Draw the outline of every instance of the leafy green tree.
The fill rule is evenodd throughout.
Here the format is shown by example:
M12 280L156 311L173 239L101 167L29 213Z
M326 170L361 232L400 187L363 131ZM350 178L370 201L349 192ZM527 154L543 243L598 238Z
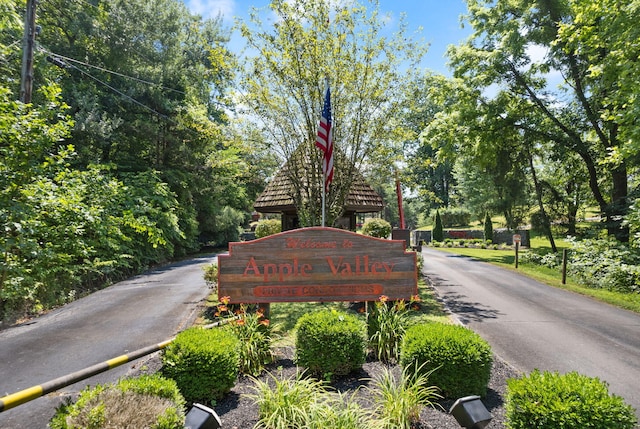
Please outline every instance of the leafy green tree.
M322 209L321 204L322 174L320 167L321 153L314 145L325 92L326 80L330 83L334 123L333 134L336 147L334 180L327 196L327 224L331 225L340 216L356 170L379 154L394 154L395 143L403 140L393 133L401 103L397 96L403 83L400 64L407 64L410 71L425 52L426 46L413 42L405 33L404 19L400 23L398 32L391 37L384 36L385 26L376 1L366 2L373 7L369 10L356 2L340 4L326 0L296 1L273 0L268 8L275 16L273 25L263 23L264 10L253 10L250 23L240 23L240 29L247 42L250 55L246 61L241 81L242 95L241 101L264 130L266 138L282 156L296 167L289 169L290 180L293 184L292 196L296 205L301 225L320 225Z
M438 91L445 79L441 76L428 72L423 76L418 76L415 81L410 81L405 90L404 97L405 108L402 115L403 125L407 132L407 138L404 149L406 154L407 171L405 175L409 186L417 191L418 197L426 209L441 207L448 207L451 203L455 203L455 189L456 181L454 173L454 160L439 155L439 142L421 140L421 134L434 118L439 113L446 102L445 98L438 99L432 96L433 92Z
M65 69L58 69L43 61L38 69L43 77L55 77L63 88L63 95L72 108L75 124L70 140L79 154L74 165L81 169L92 163L116 165L118 173L158 171L161 179L167 183L179 202L178 216L181 230L188 236L174 247L177 254L193 250L197 238L221 244L238 238L239 227L245 222L251 201L243 186L244 181L253 180L249 163L251 148L238 142L225 128L227 120L225 109L229 103L227 97L236 61L226 48L228 37L219 20L206 20L190 14L183 2L176 0L131 1L105 0L92 7L85 2L52 0L39 7L39 21L44 29L39 40L44 49L43 55L59 59Z
M450 49L449 53L455 76L471 89L466 96L476 101L457 107L457 117L448 116L458 124L454 132L463 132L469 125L459 120L470 115L487 127L517 130L524 135L532 135L531 141L545 140L566 151L579 156L587 172L590 190L606 221L608 232L624 242L628 239L628 229L620 222L627 209L629 159L616 154L626 153L625 144L630 134L628 123L610 112L627 112L628 106L619 102L629 95L621 93L636 88L627 80L627 87L622 88L612 81L615 71L621 71L609 59L617 55L633 33L630 22L638 16L639 7L626 8L621 3L609 2L602 8L591 8L592 2L566 0L555 2L498 1L468 0L469 20L474 29L474 35L464 44ZM563 84L558 90L550 86L550 75L563 77ZM621 23L600 31L600 23L616 20L622 15ZM637 59L631 60L625 71L637 67ZM498 93L491 98L487 93L490 88ZM609 35L615 40L614 44L605 43ZM542 60L534 54L544 51Z

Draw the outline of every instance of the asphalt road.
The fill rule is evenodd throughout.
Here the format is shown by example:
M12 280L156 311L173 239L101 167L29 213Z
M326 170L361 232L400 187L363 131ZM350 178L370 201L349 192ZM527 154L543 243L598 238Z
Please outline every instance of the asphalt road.
M424 260L423 272L434 286L437 293L457 319L488 341L496 354L521 372L528 373L535 369L564 373L573 371L606 381L609 385L609 391L623 397L625 401L636 409L636 414L640 416L640 315L611 306L580 295L544 285L513 272L465 257L425 248L422 253Z
M202 267L216 259L211 255L162 267L99 291L22 325L0 331L0 397L28 388L83 369L129 352L167 340L189 325L196 313L197 307L210 292L204 281ZM67 387L61 390L0 413L0 429L32 429L45 428L55 409L64 399L83 389L87 385L112 382L125 375L136 365L140 365L141 358Z

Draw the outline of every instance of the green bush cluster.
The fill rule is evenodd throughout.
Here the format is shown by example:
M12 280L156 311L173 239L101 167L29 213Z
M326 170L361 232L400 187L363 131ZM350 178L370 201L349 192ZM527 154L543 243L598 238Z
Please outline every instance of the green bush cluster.
M265 219L259 221L256 226L255 230L255 234L256 238L261 238L275 234L280 233L282 228L280 220L276 219Z
M439 209L432 211L430 216L435 219L436 213L438 213L441 219L442 224L444 228L450 228L460 226L466 226L470 224L471 218L471 213L467 209L463 208L439 208Z
M470 395L476 395L485 396L493 360L492 352L489 344L478 335L465 327L434 322L415 325L407 329L401 346L400 363L403 368L420 366L421 371L433 371L430 377L430 381L440 388L445 397L454 398Z
M362 228L362 234L378 238L389 238L392 229L391 224L387 221L383 219L377 218L372 218L366 220Z
M611 239L584 239L568 238L571 248L568 253L567 273L585 286L598 289L604 289L624 293L640 293L640 252L638 248L621 243ZM562 254L549 252L545 250L539 251L532 249L522 253L521 261L551 268L557 268L561 266L562 260Z
M309 373L315 376L330 379L334 376L344 375L356 369L361 368L366 358L367 339L366 334L366 323L354 315L334 310L322 310L316 312L308 313L299 318L296 324L296 336L295 343L297 364L307 369Z
M222 398L234 385L237 378L240 360L239 351L239 342L236 336L227 330L215 329L205 329L193 327L179 333L171 344L164 351L162 358L162 374L175 380L186 401L208 403L212 400Z
M514 429L544 428L549 429L632 429L636 427L637 420L631 406L627 405L621 397L609 394L607 384L596 378L589 377L573 372L562 375L556 372L542 372L535 370L527 377L507 380L508 388L506 399L506 408L507 428Z
M137 378L125 378L114 384L100 385L93 387L88 387L81 392L75 403L61 405L48 425L53 429L95 429L121 427L133 427L157 429L180 429L184 427L185 416L184 411L185 401L174 381L155 374L142 376Z

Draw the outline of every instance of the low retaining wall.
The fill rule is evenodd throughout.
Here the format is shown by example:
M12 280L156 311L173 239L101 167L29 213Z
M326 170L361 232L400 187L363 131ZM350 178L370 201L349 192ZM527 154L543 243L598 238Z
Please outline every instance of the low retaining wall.
M514 231L503 228L493 230L493 243L502 244L513 245L513 235L518 233L521 237L521 246L526 247L530 247L530 231L528 230L519 229ZM484 235L482 230L461 230L449 229L444 231L444 238L453 240L460 239L470 240L473 239L483 239ZM414 230L412 233L412 242L414 245L418 245L423 242L429 244L432 240L432 231L428 230Z

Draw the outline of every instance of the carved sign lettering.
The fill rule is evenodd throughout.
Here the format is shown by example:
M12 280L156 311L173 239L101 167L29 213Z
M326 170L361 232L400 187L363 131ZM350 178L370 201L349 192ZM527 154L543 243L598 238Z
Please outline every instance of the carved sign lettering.
M228 255L219 255L218 260L219 275L218 282L219 297L230 296L230 303L255 303L321 301L376 301L382 294L392 299L408 299L417 292L416 256L414 252L405 252L404 241L379 239L333 228L312 227L293 230L248 242L230 243Z

